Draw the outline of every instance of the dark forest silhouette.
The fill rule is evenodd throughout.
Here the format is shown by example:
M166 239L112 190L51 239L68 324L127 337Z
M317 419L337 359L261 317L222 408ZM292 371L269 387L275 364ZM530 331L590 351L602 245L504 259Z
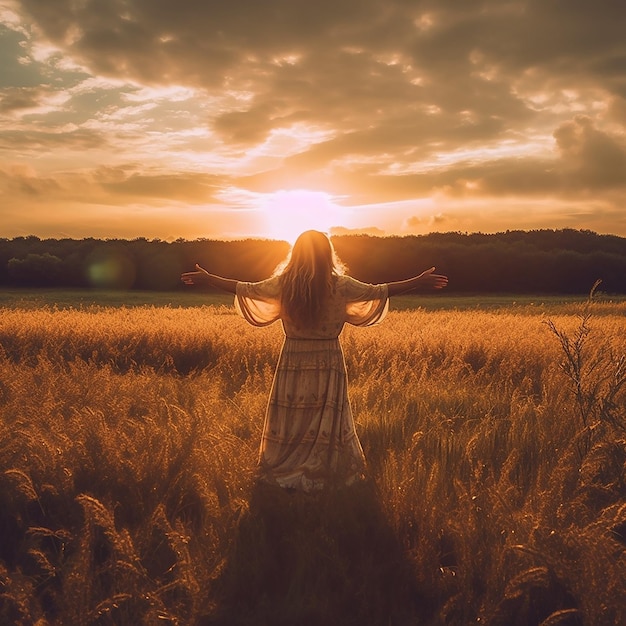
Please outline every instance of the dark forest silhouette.
M435 265L438 271L452 277L448 291L462 293L482 292L586 294L597 279L601 279L603 291L610 293L626 293L626 238L610 235L602 235L586 230L563 229L559 230L510 231L493 234L433 233L421 236L374 237L363 235L345 235L332 237L335 248L353 276L363 281L376 283L406 278L418 267ZM29 236L0 240L0 286L85 288L91 287L169 291L181 288L179 275L198 263L216 273L253 281L267 277L288 252L287 242L258 239L227 241L205 239L190 241L180 239L173 242L142 238L130 240L110 239L45 239Z

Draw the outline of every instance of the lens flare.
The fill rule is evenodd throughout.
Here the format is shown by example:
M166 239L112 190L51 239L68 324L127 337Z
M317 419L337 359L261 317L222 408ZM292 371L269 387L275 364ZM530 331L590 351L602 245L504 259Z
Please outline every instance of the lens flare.
M86 271L89 282L92 287L106 289L119 289L123 290L131 288L135 281L136 273L135 265L131 258L123 250L112 250L102 249L94 251L87 262Z

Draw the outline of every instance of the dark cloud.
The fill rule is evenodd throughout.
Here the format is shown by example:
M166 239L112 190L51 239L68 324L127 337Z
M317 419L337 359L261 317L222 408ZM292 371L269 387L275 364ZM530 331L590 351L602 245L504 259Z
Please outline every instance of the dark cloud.
M622 35L626 26L626 10L621 3L560 0L554 2L493 0L470 3L435 0L411 3L398 0L346 0L342 2L293 0L240 0L230 1L183 0L175 3L151 0L72 1L22 0L21 6L51 40L96 72L158 84L177 82L210 89L231 89L251 93L248 103L234 111L225 111L215 118L216 129L232 141L252 144L262 140L272 128L284 126L294 119L332 125L338 133L369 130L380 151L393 148L400 135L417 142L486 140L506 133L511 126L527 123L535 114L511 86L527 72L534 72L536 89L549 85L575 89L588 84L616 94L623 87L626 53Z
M230 143L252 145L262 142L275 124L277 109L270 101L246 110L225 112L217 117L214 124L214 129Z
M37 87L10 87L0 90L0 113L7 113L20 110L33 108L39 105L41 95L41 89Z
M626 96L624 97L615 97L611 99L609 103L608 112L609 118L613 120L622 126L626 129Z
M24 48L22 47L26 39L25 35L21 32L13 31L0 23L0 57L2 60L2 71L0 71L0 88L26 88L38 86L42 82L42 77L39 69L33 64L23 62L26 57Z
M624 74L625 48L621 42L626 18L623 4L608 0L591 3L579 0L509 2L501 0L467 3L435 0L411 3L398 0L345 0L341 2L297 0L242 0L230 1L183 0L175 3L150 0L70 1L22 0L21 5L49 38L98 72L156 83L183 82L206 87L252 88L255 94L262 94L264 85L312 97L308 106L315 109L315 101L359 107L359 100L347 100L362 91L383 103L391 97L407 96L411 79L420 79L425 88L421 99L449 111L481 108L491 99L493 108L502 110L507 101L514 107L515 99L504 87L526 70L537 68L577 87L586 80L614 88ZM290 56L298 60L293 66L283 60ZM489 67L493 70L491 77L479 75Z
M89 129L79 128L66 131L24 130L14 130L0 131L0 149L9 151L17 149L33 154L50 151L61 147L65 149L79 151L100 148L106 145L107 141L101 133Z
M581 115L560 125L554 134L560 154L564 173L568 186L577 188L582 187L594 189L626 186L626 144L595 128L593 120L586 116Z

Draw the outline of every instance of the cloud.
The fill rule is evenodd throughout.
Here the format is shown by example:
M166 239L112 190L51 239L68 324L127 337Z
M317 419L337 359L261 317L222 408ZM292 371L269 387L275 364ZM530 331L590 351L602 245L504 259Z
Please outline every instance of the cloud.
M274 115L274 107L269 103L265 103L246 110L240 111L231 111L221 114L216 118L213 126L215 130L229 142L238 144L251 145L257 144L265 140L272 129L273 125L271 121Z
M117 203L140 199L161 202L172 202L192 204L204 204L216 201L215 194L223 189L224 183L222 178L201 173L160 173L148 174L144 172L127 172L120 168L115 170L104 169L97 172L95 178L105 192L115 199Z
M569 121L563 123L557 128L554 134L559 151L568 187L594 189L626 186L626 143L595 128L593 120L587 116L580 115Z
M615 122L625 129L626 127L626 94L624 97L616 96L610 99L607 111L609 119Z
M0 114L8 113L12 111L36 108L39 104L41 94L41 90L37 87L11 87L0 90Z
M406 160L424 160L435 146L449 148L497 139L536 120L537 113L528 100L535 91L594 88L617 94L621 58L613 44L622 34L626 11L614 2L608 11L582 2L486 1L477 6L447 1L412 3L384 0L353 0L312 3L301 0L242 0L226 3L187 0L183 3L158 3L146 0L77 3L65 0L51 4L42 0L22 0L21 7L52 43L96 73L147 84L184 84L212 92L237 92L242 99L237 107L219 111L209 123L228 142L252 145L264 140L273 129L288 127L296 120L334 129L336 138L315 154L321 159L326 155L407 153Z
M528 114L524 101L510 91L511 78L539 68L538 83L557 80L560 84L579 87L583 83L600 83L613 92L619 72L619 57L611 43L617 39L625 11L614 3L606 12L595 4L552 2L482 2L480 7L451 2L410 3L385 0L353 0L311 3L300 0L242 0L226 3L187 0L183 3L158 3L146 0L77 3L63 0L51 4L43 0L22 0L22 8L54 44L98 73L154 84L181 83L209 89L232 89L252 94L251 111L268 105L267 100L278 98L286 109L301 112L310 121L339 123L367 116L374 117L379 106L394 120L413 110L420 117L419 106L435 106L448 115L470 110L479 120L505 115L525 118Z
M103 147L107 142L106 138L98 132L78 128L65 131L58 131L16 130L0 131L0 148L9 151L17 149L24 150L30 153L36 154L42 151L50 151L62 146L65 150L87 150Z
M0 168L0 197L4 195L7 203L18 205L26 199L37 198L42 201L59 202L75 202L83 198L102 205L116 205L123 206L129 203L144 203L153 206L161 206L175 204L204 205L216 202L216 194L223 190L224 184L223 178L201 173L177 172L156 172L148 173L139 164L123 167L107 167L75 173L43 175L27 167Z
M24 166L12 166L10 167L0 167L0 198L2 198L5 207L10 207L20 203L25 197L29 199L38 198L47 198L61 192L62 187L54 177L39 176L30 167Z
M7 163L18 150L24 159L34 159L46 174L28 184L56 183L65 194L70 178L81 191L105 202L196 203L219 201L223 189L234 188L251 195L295 188L327 191L351 206L428 198L443 202L496 201L507 198L577 202L576 193L596 195L605 206L624 206L626 87L626 4L609 0L482 0L473 4L448 0L318 0L230 0L183 0L174 3L149 0L55 0L19 0L4 17L0 49L7 57L5 82L0 82L0 148ZM425 223L412 222L411 212L405 216L407 228L454 226L435 219L449 213L434 209Z
M329 229L331 236L358 235L366 235L380 237L388 235L386 231L378 227L370 226L372 227L355 228L351 228L336 226Z
M68 236L133 237L139 234L149 237L185 237L214 236L240 232L245 226L245 216L229 218L215 201L215 195L221 190L222 180L205 174L175 173L146 174L139 165L114 168L101 168L97 170L49 175L42 174L27 166L0 166L0 204L2 208L2 237L35 234L42 236Z
M413 231L425 231L432 230L435 225L440 229L440 227L449 221L449 217L441 213L432 215L420 216L413 215L406 219L404 225L404 230Z

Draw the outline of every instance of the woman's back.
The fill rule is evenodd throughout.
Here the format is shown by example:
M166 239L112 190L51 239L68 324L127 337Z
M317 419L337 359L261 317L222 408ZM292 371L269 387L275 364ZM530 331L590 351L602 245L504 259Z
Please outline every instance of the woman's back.
M387 311L388 303L386 284L374 285L363 283L349 276L341 275L334 277L333 286L314 320L305 326L291 319L281 307L281 276L276 276L258 283L238 283L236 305L241 314L250 322L258 326L263 326L281 319L287 337L302 339L332 339L338 337L346 322L360 326L372 325L382 320Z

